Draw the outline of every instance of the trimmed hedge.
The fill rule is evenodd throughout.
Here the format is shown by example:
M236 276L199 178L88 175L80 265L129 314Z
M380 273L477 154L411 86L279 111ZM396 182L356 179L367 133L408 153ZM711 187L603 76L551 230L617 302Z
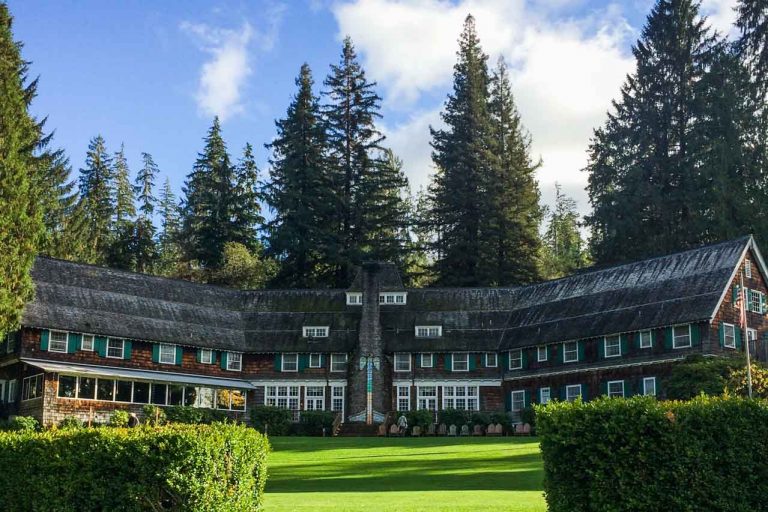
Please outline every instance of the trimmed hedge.
M274 436L281 436L289 434L292 426L292 415L291 411L285 408L270 406L256 406L251 409L251 423L254 428L263 433Z
M266 458L269 448L268 440L256 431L241 425L218 424L209 426L172 425L155 428L144 427L133 429L110 428L67 430L53 430L37 433L0 433L0 468L4 468L0 484L0 507L5 512L52 511L63 512L100 511L105 510L122 512L171 510L204 512L251 511L260 506L266 476Z
M544 462L546 499L551 512L612 511L701 511L706 510L739 511L763 510L768 502L768 418L768 401L728 397L699 397L689 402L660 402L648 397L636 397L631 399L599 399L588 403L574 402L553 403L536 407L537 425Z
M323 430L329 437L332 433L333 423L337 414L330 411L302 411L300 418L300 428L303 435L312 436L319 436L323 435Z

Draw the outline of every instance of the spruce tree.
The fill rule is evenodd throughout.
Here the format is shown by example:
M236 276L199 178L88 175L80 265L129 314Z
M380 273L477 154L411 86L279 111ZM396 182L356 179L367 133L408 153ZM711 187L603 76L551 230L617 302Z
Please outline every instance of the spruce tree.
M69 160L61 149L53 150L45 149L38 160L40 167L40 175L43 205L43 216L45 228L45 235L40 246L40 253L53 257L64 259L75 259L79 260L86 255L75 248L87 243L84 239L87 235L83 228L82 212L77 209L78 201L75 181L71 180L71 168Z
M231 241L239 243L251 250L261 249L258 239L258 231L264 221L261 211L261 197L259 181L259 170L256 164L251 144L247 143L244 149L243 154L236 168L235 185L234 223Z
M154 195L154 186L159 170L151 155L144 152L142 156L143 165L136 178L134 190L139 206L139 215L135 222L134 239L134 256L135 270L139 272L151 272L158 257L158 251L155 239L156 230L153 221L154 212L157 201Z
M334 186L334 177L330 172L326 157L327 145L318 102L312 91L313 81L309 66L304 64L296 81L298 92L289 106L285 118L276 121L277 135L273 142L265 146L271 150L269 180L265 187L266 200L274 214L266 226L269 255L280 262L280 270L271 285L280 287L313 287L332 284L336 276L337 262L336 254L340 245L338 232L340 225L332 222L341 210Z
M433 160L437 168L430 190L432 208L430 219L437 234L435 245L437 284L445 286L485 285L481 255L479 251L481 222L486 204L484 187L493 172L496 158L494 154L493 125L488 103L489 79L486 56L481 49L473 16L467 16L459 42L458 60L454 67L453 87L441 115L446 127L438 130L430 128L432 137Z
M539 226L543 215L539 204L540 194L534 174L541 163L533 161L530 155L530 137L524 129L514 101L505 62L501 58L491 77L489 107L491 118L493 150L495 158L491 172L483 176L486 205L481 216L479 251L481 260L479 272L481 283L487 285L523 285L538 281L540 277L539 261L540 247Z
M700 200L698 164L694 148L694 128L708 99L700 94L699 85L711 61L715 40L699 14L698 3L691 0L659 0L649 16L641 37L633 50L637 64L636 70L626 81L605 125L596 131L590 146L587 170L589 174L588 191L594 212L586 220L592 232L592 254L601 263L643 258L655 254L672 252L697 245L703 241L701 212L709 206Z
M134 191L130 181L130 172L124 150L125 145L121 144L120 150L115 153L112 162L112 174L114 181L114 194L115 200L113 231L110 244L107 250L105 262L110 267L128 270L135 270L136 264L136 241L135 204Z
M165 182L161 190L158 203L158 211L160 218L160 231L158 237L158 260L155 266L155 271L162 275L173 275L174 269L181 259L181 252L178 241L180 230L180 225L179 206L170 184L170 180L166 177Z
M27 109L28 101L24 84L26 65L20 54L21 45L13 40L11 15L6 4L0 2L0 245L3 251L0 267L0 334L18 327L25 302L32 298L33 285L30 273L43 232L43 219L38 197L40 190L35 189L35 174L36 166L34 151L40 140L39 129Z
M562 193L560 185L555 183L556 195L554 209L548 216L546 231L543 237L543 271L546 278L551 279L563 277L571 274L576 270L586 267L589 261L579 229L579 216L576 206L576 201Z
M86 201L83 204L87 218L90 239L94 245L95 249L97 262L104 262L112 239L113 218L115 214L114 199L115 201L114 181L110 156L107 151L103 136L99 135L91 140L86 157L85 167L80 169L79 186L79 196Z

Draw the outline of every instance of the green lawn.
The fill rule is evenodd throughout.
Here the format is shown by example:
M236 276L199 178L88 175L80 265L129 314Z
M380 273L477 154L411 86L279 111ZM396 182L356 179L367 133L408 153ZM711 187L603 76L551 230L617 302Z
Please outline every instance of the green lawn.
M295 511L478 511L482 510L544 512L546 508L542 492L543 469L537 441L529 438L318 438L285 437L271 439L273 450L269 459L269 475L265 497L266 512Z

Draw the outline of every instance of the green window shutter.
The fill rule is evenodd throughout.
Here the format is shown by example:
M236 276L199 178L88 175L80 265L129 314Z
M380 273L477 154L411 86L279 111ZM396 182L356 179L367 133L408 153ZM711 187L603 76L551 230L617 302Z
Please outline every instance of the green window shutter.
M732 295L732 301L734 305L735 305L738 300L739 289L739 285L735 285L733 286Z
M298 369L300 372L304 370L308 367L308 363L309 355L307 354L299 354L298 359Z
M586 340L578 340L577 343L578 353L577 351L578 357L578 362L582 362L586 360L585 357L585 350Z
M275 370L277 371L281 371L282 367L282 354L276 352L275 357Z
M556 347L555 349L555 344L552 344L547 347L548 353L548 361L555 363L555 353Z
M583 402L584 402L588 401L589 397L588 396L588 386L585 384L580 384L581 396Z
M223 350L221 354L220 367L224 370L228 369L227 368L228 352L224 351Z
M742 330L738 327L740 326L736 326L735 330L736 346L737 350L742 348Z
M445 354L444 365L446 370L452 370L452 356L449 352Z
M183 347L182 347L178 345L175 348L175 364L178 365L182 365L183 355Z
M42 330L41 333L41 340L40 347L41 351L46 351L48 350L49 342L49 337L50 331L48 330Z
M691 344L695 346L700 344L701 340L700 325L698 324L691 324L690 328L691 332Z
M156 343L154 343L152 349L152 361L155 363L159 363L160 357L160 345Z
M471 352L468 356L468 367L469 371L472 371L476 369L476 354Z
M657 346L659 342L658 335L658 331L656 330L652 330L651 333L651 341L652 347L656 347Z
M765 314L765 295L761 293L759 295L759 310L761 314Z
M215 365L220 360L219 353L218 351L212 351L212 356L211 354L212 359L211 360L211 364Z
M600 384L600 395L603 396L607 396L608 393L607 388L607 381L602 381Z
M322 354L320 354L319 357L320 368L324 368L324 355Z
M124 359L128 360L131 359L132 355L132 341L130 340L124 340Z
M511 392L507 392L509 393L505 393L505 411L511 411Z
M567 398L567 388L565 385L560 388L560 397L562 401L565 401Z
M673 344L673 329L672 327L669 327L665 328L665 349L670 350L672 350Z
M77 352L81 347L82 335L75 333L69 333L68 336L67 352L71 354Z
M720 348L724 347L724 339L725 341L724 332L724 322L721 321L718 328L719 344Z
M529 358L527 349L521 349L522 368L524 369L528 368Z
M524 406L526 407L530 407L531 405L531 391L529 390L525 390L524 393Z
M196 350L196 361L197 363L201 363L201 349L199 348L197 349Z
M629 341L628 334L625 333L620 336L621 355L624 356L628 354L629 352Z
M605 337L598 339L597 343L598 347L598 359L604 359L605 355Z
M107 347L107 337L96 336L94 340L94 347L99 356L106 357Z

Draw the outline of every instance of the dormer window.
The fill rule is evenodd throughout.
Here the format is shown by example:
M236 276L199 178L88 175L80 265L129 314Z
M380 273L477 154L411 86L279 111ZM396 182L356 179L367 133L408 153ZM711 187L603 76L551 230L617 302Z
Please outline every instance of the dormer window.
M346 292L346 305L352 305L357 306L362 305L363 300L362 292Z
M328 337L329 330L329 326L303 326L303 337L308 338L323 338Z
M442 326L415 326L415 336L418 338L436 338L442 336Z
M379 300L380 304L387 305L405 305L406 303L407 292L381 292L379 295Z

